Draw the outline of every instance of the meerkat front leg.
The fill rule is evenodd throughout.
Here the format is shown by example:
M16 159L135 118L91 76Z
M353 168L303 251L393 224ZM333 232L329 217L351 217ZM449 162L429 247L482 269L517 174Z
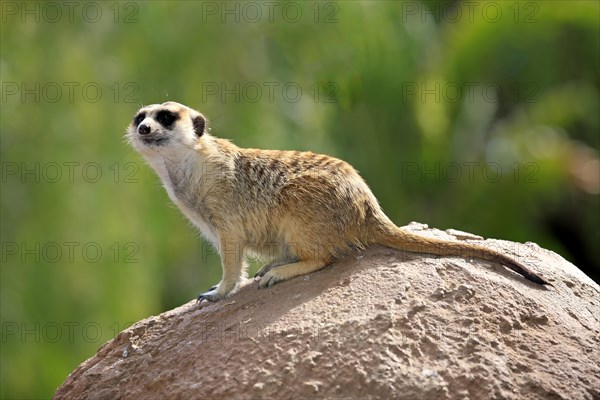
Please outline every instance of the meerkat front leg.
M220 249L223 273L221 281L216 287L214 286L208 291L199 295L196 301L201 301L205 299L209 301L214 302L223 298L230 294L245 278L245 270L246 266L244 258L244 247L242 241L227 239L220 240Z
M259 283L259 288L269 287L281 281L286 280L301 275L305 275L323 268L327 265L328 262L316 260L310 260L308 261L301 261L274 267L264 274Z

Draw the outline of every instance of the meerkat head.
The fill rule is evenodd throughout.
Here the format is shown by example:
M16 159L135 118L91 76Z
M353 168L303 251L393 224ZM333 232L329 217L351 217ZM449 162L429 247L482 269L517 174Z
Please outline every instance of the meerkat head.
M163 149L194 148L201 137L207 133L207 120L202 114L184 105L174 102L168 102L161 104L155 104L143 107L138 111L127 129L126 137L135 149L143 153L149 153L158 152Z

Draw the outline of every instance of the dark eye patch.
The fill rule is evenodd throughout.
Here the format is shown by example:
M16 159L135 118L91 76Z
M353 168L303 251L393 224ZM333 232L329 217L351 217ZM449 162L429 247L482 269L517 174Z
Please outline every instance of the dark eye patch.
M134 119L134 125L137 127L145 118L146 114L144 113L139 113Z
M178 118L178 115L172 112L168 111L164 110L166 111L161 111L158 113L156 118L158 122L166 128L170 127Z

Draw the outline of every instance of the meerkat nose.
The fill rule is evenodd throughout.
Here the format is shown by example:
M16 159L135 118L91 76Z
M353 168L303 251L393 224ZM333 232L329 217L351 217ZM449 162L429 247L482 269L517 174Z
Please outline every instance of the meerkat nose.
M149 126L145 124L141 124L138 128L138 133L141 135L145 135L149 134L151 130Z

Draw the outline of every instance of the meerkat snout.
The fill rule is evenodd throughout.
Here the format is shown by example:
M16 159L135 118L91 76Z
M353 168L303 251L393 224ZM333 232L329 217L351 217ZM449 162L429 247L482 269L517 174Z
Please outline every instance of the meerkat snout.
M146 135L150 133L151 132L151 128L148 125L144 124L140 124L137 130L139 135Z

